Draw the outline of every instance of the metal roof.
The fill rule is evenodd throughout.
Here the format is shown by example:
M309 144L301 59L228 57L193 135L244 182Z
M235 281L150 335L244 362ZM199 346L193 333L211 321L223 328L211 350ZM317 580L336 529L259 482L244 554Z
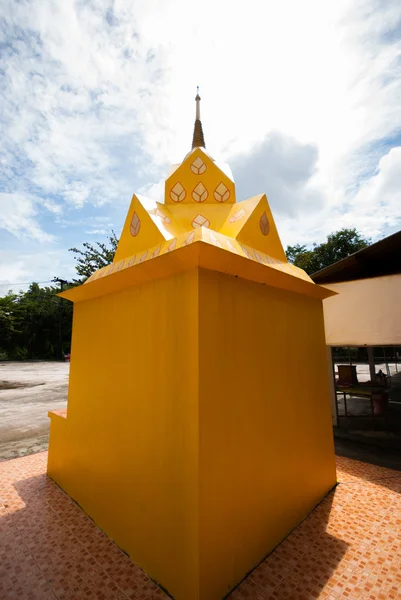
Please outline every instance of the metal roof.
M362 279L377 277L388 275L401 273L401 230L387 237L311 275L312 280L316 283L323 284Z

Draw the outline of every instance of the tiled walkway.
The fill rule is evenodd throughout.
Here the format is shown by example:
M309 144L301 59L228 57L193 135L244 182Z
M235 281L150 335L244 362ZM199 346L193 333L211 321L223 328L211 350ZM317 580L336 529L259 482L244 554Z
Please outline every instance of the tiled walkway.
M229 596L229 600L300 600L316 598L343 598L365 600L384 600L401 599L401 473L338 457L338 477L340 484L306 520ZM45 474L47 454L42 453L0 463L0 600L22 599L51 600L161 599L168 597L106 537L79 508Z

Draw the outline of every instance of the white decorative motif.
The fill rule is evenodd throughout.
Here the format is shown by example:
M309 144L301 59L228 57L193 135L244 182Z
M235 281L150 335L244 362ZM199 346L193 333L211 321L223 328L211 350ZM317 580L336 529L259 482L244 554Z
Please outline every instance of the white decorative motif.
M116 269L116 272L121 270L123 268L125 260L122 260L118 265Z
M264 236L267 236L270 230L270 226L268 218L266 212L264 212L261 217L259 223L261 231Z
M131 221L130 230L132 236L135 237L137 236L140 230L141 225L141 221L138 216L136 212L134 212L133 216Z
M151 256L150 255L150 259L152 259L156 257L160 254L161 248L160 244L155 250Z
M257 261L263 264L264 261L263 260L261 255L254 249L253 248L254 257L256 260Z
M145 251L145 252L140 258L138 262L139 263L141 263L146 260L148 253L148 251Z
M210 232L210 241L216 246L223 248L223 247L220 241Z
M173 187L170 192L170 198L175 202L179 202L183 201L186 195L186 192L183 186L182 186L180 182L177 182Z
M195 228L204 227L208 228L210 225L210 221L205 217L200 214L198 214L193 220L192 222L192 226Z
M246 213L246 211L242 208L241 208L232 215L228 220L231 223L233 223L241 219Z
M167 246L166 252L169 252L175 249L177 244L177 239L174 239L168 247Z
M242 249L244 253L247 257L248 258L254 260L254 257L253 257L249 248L242 244L240 244Z
M127 265L127 267L129 267L133 266L136 260L136 255L132 257L129 261Z
M167 224L171 224L171 219L166 215L158 208L157 208L150 211L149 210L149 214L151 214L160 218L163 222Z
M206 165L200 157L198 156L191 164L190 166L191 170L194 174L199 175L203 174L206 170Z
M192 192L192 196L195 201L198 202L203 202L207 199L208 195L208 192L204 185L200 182L199 182Z
M194 240L195 236L195 232L192 232L186 239L182 245L183 246L185 246L191 244Z
M232 244L230 240L226 239L225 238L225 242L228 248L231 252L233 252L237 253L237 250L233 244Z
M213 193L215 199L219 202L224 202L229 199L230 193L230 192L226 186L221 182L216 188Z

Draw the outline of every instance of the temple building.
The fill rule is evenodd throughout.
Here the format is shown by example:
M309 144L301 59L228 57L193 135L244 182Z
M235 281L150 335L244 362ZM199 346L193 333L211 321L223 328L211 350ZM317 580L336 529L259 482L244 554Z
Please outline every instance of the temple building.
M113 263L95 273L83 284L60 295L74 302L74 312L68 411L52 413L48 473L134 561L177 600L221 600L323 499L336 483L322 300L335 293L314 283L306 273L287 261L265 193L237 203L234 179L228 167L219 164L206 152L198 93L192 147L180 165L173 166L166 180L164 203L133 195ZM283 357L289 366L283 371Z

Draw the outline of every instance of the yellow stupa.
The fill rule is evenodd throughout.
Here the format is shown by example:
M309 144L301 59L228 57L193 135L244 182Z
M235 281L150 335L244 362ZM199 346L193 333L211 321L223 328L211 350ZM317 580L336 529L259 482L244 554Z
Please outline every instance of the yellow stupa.
M68 411L52 413L48 474L73 497L105 532L177 600L220 600L312 510L336 483L322 306L322 299L333 293L313 283L306 273L287 262L266 196L262 194L237 204L231 171L218 165L206 152L197 94L193 146L180 165L173 167L166 181L164 204L134 194L113 263L93 274L84 284L60 295L74 302L74 313Z

